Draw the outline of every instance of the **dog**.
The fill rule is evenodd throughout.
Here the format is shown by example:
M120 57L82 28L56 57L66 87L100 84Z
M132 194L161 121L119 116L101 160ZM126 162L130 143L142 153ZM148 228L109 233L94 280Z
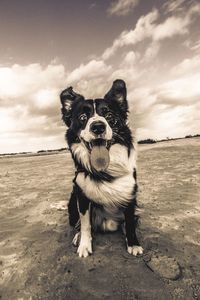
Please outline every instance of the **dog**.
M136 234L137 217L135 212L137 205L136 196L137 192L136 163L136 151L133 142L133 138L128 123L128 112L127 91L125 81L118 79L113 82L111 89L105 94L104 98L90 99L86 99L81 95L74 92L73 88L69 87L61 92L60 97L62 106L61 110L62 118L67 127L66 138L76 170L73 182L73 190L68 204L69 220L70 225L78 229L72 243L78 247L77 253L81 257L86 257L92 253L92 232L99 231L115 231L121 226L125 232L128 253L136 256L143 253L143 249L139 243Z

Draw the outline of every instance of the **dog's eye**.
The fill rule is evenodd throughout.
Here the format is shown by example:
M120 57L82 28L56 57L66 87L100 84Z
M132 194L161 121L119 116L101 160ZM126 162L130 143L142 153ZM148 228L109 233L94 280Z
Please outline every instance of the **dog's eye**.
M84 112L84 114L82 114L79 116L79 120L82 122L86 121L87 120L87 116Z
M114 126L117 122L116 118L114 116L110 111L109 113L107 113L105 117L107 121L108 121L111 126Z
M106 119L110 120L114 119L114 117L112 113L110 112L108 113L107 113L105 117L106 117Z
M109 113L108 112L108 108L107 107L103 107L102 109L102 113L105 114Z

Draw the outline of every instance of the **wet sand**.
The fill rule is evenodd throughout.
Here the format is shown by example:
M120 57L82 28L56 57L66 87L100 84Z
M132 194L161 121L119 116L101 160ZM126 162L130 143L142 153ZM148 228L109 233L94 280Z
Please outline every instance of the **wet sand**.
M73 233L68 225L67 204L71 191L73 174L73 166L69 153L64 153L40 156L29 156L21 157L13 156L0 158L0 299L10 300L15 299L48 299L52 300L59 299L160 299L200 299L200 191L199 187L200 179L200 138L193 138L139 146L138 169L140 217L139 238L145 250L144 255L136 258L126 252L124 238L120 232L109 234L101 234L95 235L93 244L94 252L89 258L82 259L77 256L76 249L71 244ZM173 271L178 269L178 273L174 275Z

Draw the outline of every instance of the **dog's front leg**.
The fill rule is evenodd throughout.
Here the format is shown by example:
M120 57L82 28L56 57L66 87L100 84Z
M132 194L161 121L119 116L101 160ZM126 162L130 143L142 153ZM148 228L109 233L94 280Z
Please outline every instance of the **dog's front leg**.
M92 253L92 239L91 232L90 213L90 202L86 197L82 197L78 199L78 205L79 209L80 221L81 226L80 231L81 236L80 237L80 243L77 252L79 255L79 257L87 257L88 255Z
M133 202L131 203L129 203L124 212L125 218L125 232L126 236L127 248L128 253L133 255L136 256L143 253L143 249L139 244L136 234L136 230L137 220L135 214L135 203Z

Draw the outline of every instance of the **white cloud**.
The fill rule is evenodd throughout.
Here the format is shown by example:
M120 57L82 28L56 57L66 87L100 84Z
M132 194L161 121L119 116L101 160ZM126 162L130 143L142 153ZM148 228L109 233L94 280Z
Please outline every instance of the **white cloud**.
M189 26L194 20L195 15L199 16L200 12L200 4L196 3L198 4L193 5L179 17L178 16L174 16L170 17L163 22L163 23L156 26L154 31L153 34L153 40L160 40L178 35L183 35L189 32Z
M29 114L26 107L17 103L15 107L4 107L0 109L0 136L1 142L0 153L13 152L32 151L36 151L40 149L50 149L57 148L65 146L64 138L62 129L60 131L61 125L61 120L59 123L59 110L55 110L55 114L58 114L57 122L53 122L51 117L49 117L46 115L33 115ZM54 99L59 103L58 98Z
M189 134L194 133L198 133L199 131L197 124L192 121L195 113L195 108L192 106L178 106L173 108L162 105L154 106L146 117L146 124L143 122L142 126L138 125L137 135L142 139L150 138L157 139L161 139L169 137L182 137ZM189 122L185 121L189 119Z
M134 51L129 51L125 56L123 62L127 67L128 64L128 66L132 65L131 66L135 64L136 62L137 64L137 60L138 56Z
M141 16L137 22L135 28L131 30L127 31L123 31L119 36L119 37L115 39L111 47L109 47L104 51L102 56L103 60L107 60L115 54L117 50L123 47L131 45L135 45L140 42L150 37L154 41L160 41L167 38L171 38L177 35L184 35L188 33L190 24L194 21L196 16L200 15L200 4L196 4L191 6L188 10L179 16L171 16L169 17L161 23L156 23L159 18L159 12L155 9L151 12L144 16Z
M190 19L188 18L181 18L172 16L162 23L157 25L154 29L153 33L152 34L152 39L156 41L162 40L166 38L170 38L174 36L175 35L182 35L188 33L188 27Z
M122 32L118 38L114 40L113 45L105 50L102 56L104 60L108 59L120 48L129 45L134 45L139 42L152 35L152 31L153 31L155 25L154 23L157 19L159 15L158 10L153 10L153 11L149 13L145 16L141 16L133 30L127 31Z
M0 67L0 83L1 81L0 90L0 98L15 99L21 97L28 96L42 88L52 89L56 84L56 87L61 84L65 75L64 65L48 65L45 69L39 64L32 64L24 66L18 65L16 64L11 67Z
M143 57L143 63L152 62L153 59L156 58L157 55L160 49L160 43L156 41L154 41L149 45L148 45Z
M178 10L181 10L182 9L182 5L185 1L186 3L186 0L169 0L171 1L166 1L163 6L164 9L166 13L174 12Z
M64 140L63 131L60 132L62 133L58 133L54 135L40 136L39 133L34 135L20 132L4 133L1 134L1 142L0 153L10 153L25 152L29 152L41 150L56 149L66 147L66 143Z
M112 73L112 68L111 66L106 64L103 60L97 60L93 59L86 64L82 64L77 68L70 73L67 77L67 85L70 86L72 85L75 91L85 96L85 98L90 97L88 98L95 97L100 97L104 91L105 86L106 88L106 83L105 78L109 78L111 71Z
M139 66L135 63L129 64L124 60L122 62L119 67L115 69L116 70L112 72L109 77L109 81L110 83L116 79L119 78L125 80L127 85L128 85L129 91L130 92L134 86L138 84L139 80L142 76L145 76L146 69L139 68Z
M197 52L200 48L200 40L196 41L195 41L194 45L191 46L191 49L195 51L197 50Z
M184 59L182 62L172 68L171 73L174 75L181 75L199 73L200 67L200 55L198 55L193 57Z
M66 80L66 75L64 66L60 65L49 65L43 68L40 64L32 64L24 66L16 65L9 67L1 67L0 70L0 124L1 122L0 131L1 138L4 142L0 150L1 153L13 145L14 149L10 148L7 152L26 151L36 148L29 144L30 139L37 136L41 143L42 144L42 138L45 146L45 140L50 139L56 135L58 135L59 130L59 126L61 126L59 95L60 90L62 89ZM54 143L51 148L55 147Z
M124 80L128 83L131 82L131 86L135 80L140 76L141 76L141 70L138 70L138 62L140 57L139 53L137 53L133 51L130 51L126 53L125 52L122 58L121 62L117 68L110 74L109 81L111 82L117 78L120 78Z
M44 89L40 88L38 92L34 93L32 98L35 106L39 109L43 109L45 108L54 106L55 102L55 98L56 100L58 96L58 89L54 88L48 89L49 88Z
M200 53L200 39L194 40L194 42L191 38L191 41L189 37L188 39L185 40L183 44L185 46L190 50L191 50L197 53Z
M200 95L200 72L194 75L181 76L180 78L179 78L166 82L160 86L157 90L158 96L158 102L160 103L164 103L169 104L173 106L182 105L187 105L193 104L199 101Z
M76 83L82 79L87 79L103 76L108 73L109 70L110 72L111 67L106 65L104 61L100 60L91 60L86 64L82 64L77 68L71 72L72 73L68 75L67 81L71 84L74 82Z
M127 15L131 11L138 5L139 1L140 0L116 0L114 1L113 1L108 9L108 13L111 15L123 16Z
M95 98L100 97L100 98L104 96L106 89L109 83L109 79L110 73L104 76L101 76L94 78L84 80L84 79L81 80L74 85L74 90L81 94L86 98Z
M135 123L137 120L138 135L140 139L153 138L161 139L169 136L172 137L184 136L192 133L195 134L199 132L200 114L200 106L199 102L200 94L200 73L195 75L190 75L165 82L165 83L149 87L142 87L137 89L132 92L132 96L134 100L134 107L136 115L135 118Z

